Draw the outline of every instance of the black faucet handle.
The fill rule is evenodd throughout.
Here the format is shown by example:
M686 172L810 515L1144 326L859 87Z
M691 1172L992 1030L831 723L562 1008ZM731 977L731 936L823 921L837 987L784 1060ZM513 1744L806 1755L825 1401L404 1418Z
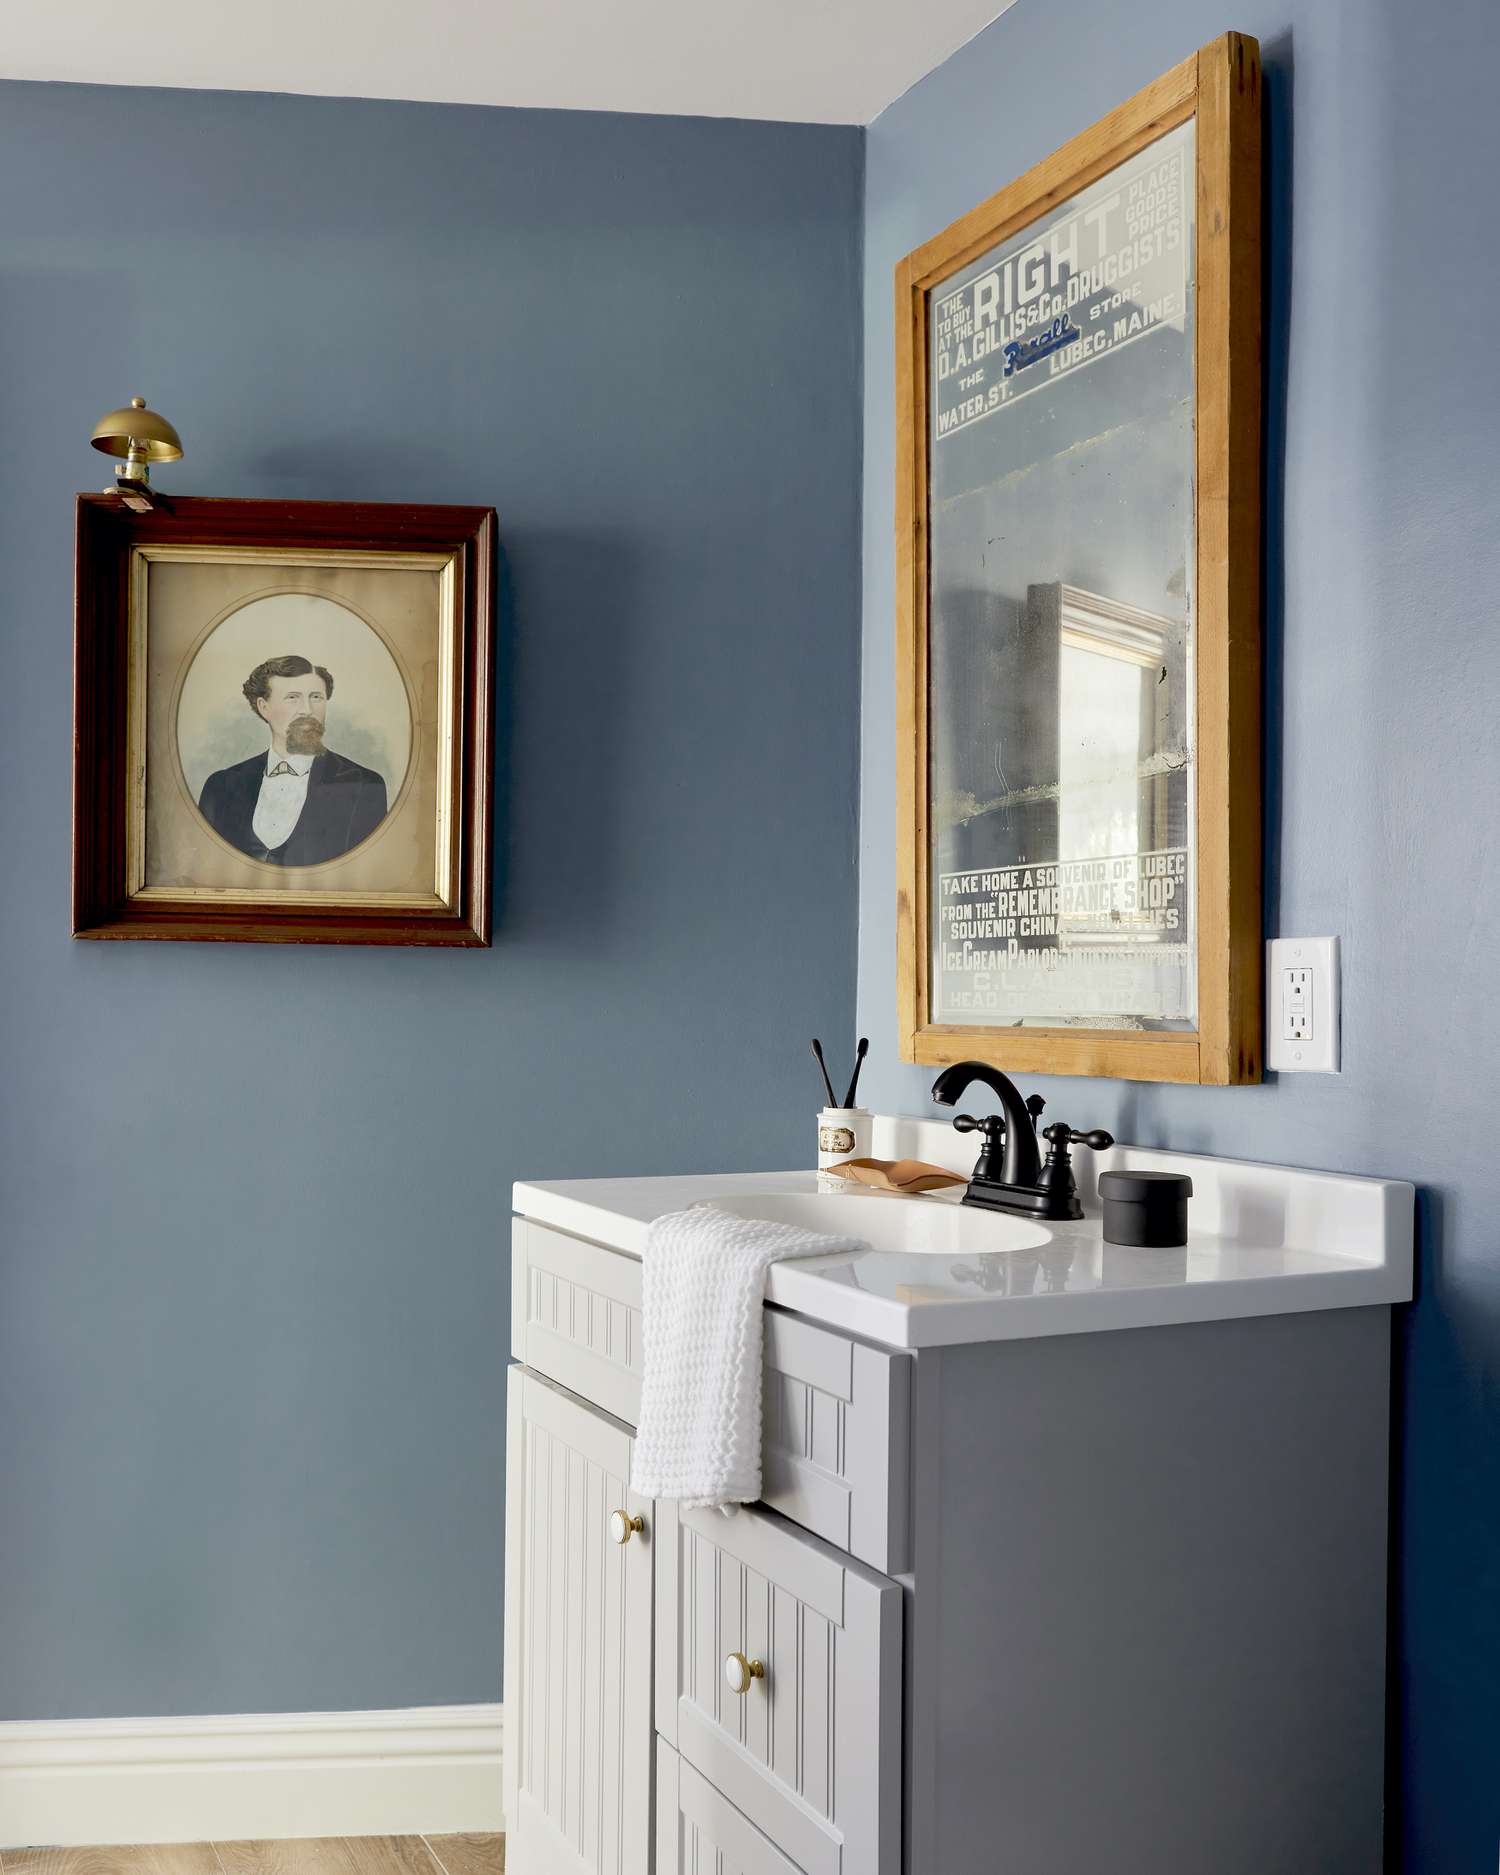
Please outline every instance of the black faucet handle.
M1102 1129L1096 1129L1085 1132L1074 1130L1066 1122L1056 1122L1043 1130L1043 1137L1053 1144L1054 1149L1064 1149L1071 1145L1086 1145L1096 1152L1106 1150L1115 1144L1112 1134Z
M1004 1132L1004 1120L1000 1115L978 1118L962 1113L955 1116L951 1123L954 1129L961 1133L981 1132L985 1135L987 1142L993 1145L999 1142Z
M966 1114L958 1114L952 1121L953 1128L961 1133L981 1133L983 1142L970 1182L994 1182L999 1178L998 1168L1003 1147L1005 1123L1001 1116L995 1115L979 1118Z

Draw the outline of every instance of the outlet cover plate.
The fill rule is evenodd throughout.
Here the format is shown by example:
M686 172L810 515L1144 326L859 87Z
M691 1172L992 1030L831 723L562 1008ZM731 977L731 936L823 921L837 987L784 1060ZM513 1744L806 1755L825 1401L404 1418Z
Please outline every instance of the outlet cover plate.
M1269 940L1266 949L1266 1068L1281 1073L1310 1072L1339 1073L1341 1008L1339 940L1335 937Z

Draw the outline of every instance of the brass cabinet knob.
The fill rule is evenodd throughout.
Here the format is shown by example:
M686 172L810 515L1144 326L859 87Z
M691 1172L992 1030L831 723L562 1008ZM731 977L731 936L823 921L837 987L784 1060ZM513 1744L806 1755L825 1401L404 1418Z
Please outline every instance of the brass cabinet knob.
M616 1509L611 1514L609 1520L609 1533L613 1541L620 1546L626 1544L633 1533L638 1533L644 1531L644 1520L640 1515L632 1516L624 1509Z
M761 1661L747 1659L743 1653L733 1652L724 1659L724 1678L731 1691L741 1696L747 1693L753 1680L765 1678L765 1667Z

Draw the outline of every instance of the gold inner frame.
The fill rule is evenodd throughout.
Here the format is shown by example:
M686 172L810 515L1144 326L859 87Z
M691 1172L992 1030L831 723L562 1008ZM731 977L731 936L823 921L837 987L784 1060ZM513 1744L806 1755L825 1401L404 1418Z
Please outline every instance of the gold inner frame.
M392 908L455 911L457 903L460 862L458 817L455 811L463 765L463 674L459 649L464 603L462 562L458 553L201 545L184 547L140 545L131 548L128 606L126 884L128 899L156 903L206 902L288 908ZM425 571L438 573L438 712L433 893L264 891L234 887L167 887L146 885L147 650L149 635L148 578L151 563L204 563Z

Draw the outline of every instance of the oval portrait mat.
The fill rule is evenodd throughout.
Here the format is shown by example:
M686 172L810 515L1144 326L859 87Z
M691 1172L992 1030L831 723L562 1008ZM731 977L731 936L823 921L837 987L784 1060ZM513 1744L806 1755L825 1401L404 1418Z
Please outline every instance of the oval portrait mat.
M413 715L408 688L396 659L378 630L347 606L317 593L285 592L256 597L233 609L205 635L184 676L177 706L176 748L184 782L196 812L205 782L214 772L268 751L269 728L244 696L243 685L259 663L295 654L328 671L333 681L326 709L324 747L382 775L389 808L395 808L410 768L413 740Z

